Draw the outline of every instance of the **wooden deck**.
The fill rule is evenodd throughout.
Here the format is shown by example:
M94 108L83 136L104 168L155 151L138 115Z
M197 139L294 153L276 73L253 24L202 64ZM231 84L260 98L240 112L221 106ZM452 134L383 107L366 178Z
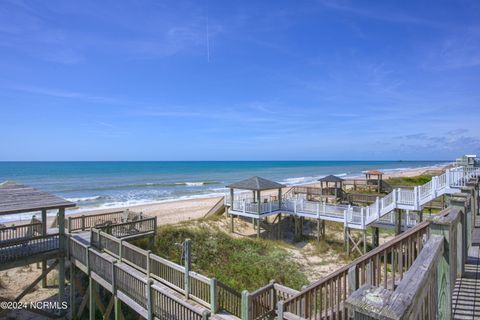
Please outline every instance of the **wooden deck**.
M28 238L22 238L0 243L0 270L4 270L37 262L47 259L51 259L61 257L62 253L59 249L59 241L60 237L58 233L36 236Z
M370 225L380 222L384 224L395 225L384 218L395 210L421 211L430 202L445 195L452 195L461 193L461 188L467 187L467 182L472 178L480 177L480 168L467 169L463 168L455 168L435 177L423 185L408 189L397 188L381 198L376 198L375 202L366 207L337 204L329 204L316 201L310 201L306 198L284 198L280 201L274 200L263 202L253 202L251 198L225 198L226 205L229 205L229 213L233 215L259 219L278 214L290 215L320 220L325 220L344 223L344 228L365 230Z
M98 215L94 217L76 217L69 219L69 228L72 232L68 235L69 259L74 266L92 279L96 285L100 285L130 308L145 318L170 319L239 319L233 315L240 316L241 295L215 279L211 279L190 270L189 263L184 266L179 265L155 255L128 242L136 238L154 235L156 227L156 218L142 217L133 217L131 212L128 221L124 221L125 216L120 212L113 212L109 214ZM86 231L92 224L96 227ZM186 255L186 260L190 261L190 255ZM72 301L71 305L75 307L76 303ZM76 315L81 317L81 311ZM221 314L216 313L222 310Z
M465 265L465 275L461 278L457 279L454 290L452 299L453 319L460 319L464 320L469 319L480 319L480 247L476 246L472 246L468 253L467 263Z

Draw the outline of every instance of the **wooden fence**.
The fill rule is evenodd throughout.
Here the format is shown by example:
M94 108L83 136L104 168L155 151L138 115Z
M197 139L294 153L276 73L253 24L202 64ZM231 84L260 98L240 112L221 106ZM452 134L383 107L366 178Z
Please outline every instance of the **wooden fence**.
M457 276L462 274L461 269L465 261L465 257L462 253L467 249L469 245L464 233L472 231L466 228L465 219L468 216L465 211L450 208L443 212L441 216L431 220L430 227L431 236L417 258L394 289L387 291L374 284L369 284L361 287L350 296L347 301L348 308L353 311L354 319L363 319L367 316L371 319L451 319L451 311L453 289ZM369 298L373 292L377 301L382 301L381 305ZM464 209L469 210L468 205Z
M206 307L224 310L236 315L240 316L241 302L241 294L219 281L207 277L190 270L187 272L185 267L151 253L150 251L142 249L121 239L119 239L98 229L91 229L91 246L99 250L106 252L116 258L121 262L126 264L146 274L153 279L171 288L198 303ZM81 262L83 255L74 250L79 249L77 245L71 245L73 257Z
M143 217L139 220L131 221L109 225L102 226L96 227L99 229L107 233L112 235L117 238L121 238L126 237L137 234L143 233L145 234L150 232L153 233L156 231L157 217Z
M85 272L91 275L94 280L106 289L115 294L130 307L147 319L150 313L159 319L192 319L205 320L209 318L210 312L204 308L194 305L183 300L170 289L159 282L140 271L141 267L136 268L132 265L124 263L134 256L127 253L126 259L121 261L110 253L110 251L104 253L83 243L78 239L70 237L69 244L70 260L78 267ZM98 238L98 244L106 244L111 240L110 235L105 234L97 230ZM125 243L117 248L129 248L133 247L141 251L141 249L129 244ZM103 237L109 240L104 241Z
M67 224L67 229L69 233L75 231L81 230L85 231L91 228L104 226L109 225L117 225L126 222L140 220L146 217L141 214L127 210L123 210L121 211L117 211L97 214L68 217Z
M404 274L409 268L421 250L424 242L428 236L428 222L424 222L370 252L318 281L311 284L294 296L279 303L277 312L286 319L296 319L300 317L304 319L314 319L330 317L337 319L348 319L344 302L352 291L366 283L370 283L386 288L394 288L395 282L402 279Z
M277 303L277 311L278 319L350 319L354 310L356 319L420 319L443 318L450 313L452 287L465 262L466 252L470 244L469 236L472 232L474 215L472 209L478 210L475 205L478 201L478 193L472 191L475 201L470 194L462 194L449 200L452 206L386 243L322 279L313 283L291 297ZM272 298L264 291L259 290L260 303L255 314L262 314L272 310L266 302ZM373 295L377 298L369 304L367 299ZM442 297L442 302L436 299ZM380 307L379 300L383 303Z
M15 226L0 227L0 243L7 242L12 240L16 240L29 239L35 236L42 234L42 222L36 222L32 223Z
M250 293L246 291L241 294L244 296L244 306L242 312L242 319L257 320L273 318L276 314L277 301L288 299L299 293L298 291L284 286L271 281L269 284Z
M12 262L36 255L59 250L59 241L60 237L58 233L56 234L50 234L30 237L26 239L21 238L0 243L0 264Z
M241 317L242 300L242 296L240 293L219 281L217 281L216 285L218 297L218 305L219 309L224 310L228 312L237 317Z

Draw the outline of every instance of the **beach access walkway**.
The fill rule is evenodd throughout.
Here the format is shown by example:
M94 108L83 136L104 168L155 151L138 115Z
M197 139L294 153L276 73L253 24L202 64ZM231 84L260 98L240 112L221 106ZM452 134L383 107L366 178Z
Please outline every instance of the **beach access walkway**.
M156 228L156 217L140 217L132 221L114 223L124 212L115 212L90 216L69 217L68 256L71 264L70 275L73 292L85 292L78 305L75 294L70 296L71 315L80 318L85 309L89 309L89 318L93 319L98 308L107 319L113 312L116 319L122 314L122 305L127 306L146 319L190 319L195 320L218 319L238 319L241 312L241 294L215 279L204 276L191 270L191 245L188 239L182 245L183 266L160 257L129 242L141 238L154 236ZM88 289L83 288L76 279L76 269L89 276ZM110 300L102 302L98 294L98 285L110 293ZM131 211L128 215L136 215Z
M247 195L240 194L232 198L232 194L225 197L225 203L229 208L229 214L236 216L242 216L261 220L270 216L279 215L285 215L343 223L346 228L364 230L369 226L380 227L390 227L400 224L404 229L412 227L420 222L418 217L410 214L412 212L421 211L423 206L433 200L446 194L451 195L461 192L461 188L466 187L470 178L480 177L480 168L456 167L448 170L440 176L435 176L427 184L410 189L398 188L381 198L377 198L375 202L366 207L330 204L314 201L309 201L304 198L284 196L272 201L267 200L257 201ZM395 210L405 210L409 213L400 218L395 214Z

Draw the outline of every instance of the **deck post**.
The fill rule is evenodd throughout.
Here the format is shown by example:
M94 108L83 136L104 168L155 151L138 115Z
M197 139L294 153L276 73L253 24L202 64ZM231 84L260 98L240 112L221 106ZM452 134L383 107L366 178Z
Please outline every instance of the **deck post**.
M123 319L122 313L121 302L121 301L115 294L114 299L114 308L115 320L119 320Z
M59 263L58 264L58 282L59 280L58 289L58 301L61 305L64 300L65 302L65 258L62 257L58 259Z
M118 261L114 261L112 264L112 292L114 304L114 316L115 320L119 320L123 319L122 311L121 310L121 301L118 299L117 294L116 276L115 271L115 266Z
M281 211L282 207L282 190L280 187L278 190L278 197L279 211Z
M43 209L41 213L42 219L42 235L44 235L44 237L47 233L47 210L45 209ZM46 260L42 260L42 273L44 273L47 268L47 262ZM46 288L47 286L47 277L44 277L42 280L41 286L42 288Z
M375 248L379 246L379 228L377 227L373 227L372 237L373 239L373 247Z
M75 282L76 274L75 266L72 262L70 265L70 313L71 319L73 319L76 313L76 298L75 300L76 294L75 296L76 290Z
M150 260L151 250L147 250L146 259L146 274L149 279L151 276L150 264Z
M284 301L282 300L277 302L277 319L282 320L284 319L284 306L283 308Z
M147 307L147 320L153 320L153 305L152 292L152 288L153 280L149 278L148 278L146 283L146 287Z
M402 231L401 226L401 209L394 209L394 211L396 222L395 228L396 234L397 235L401 234Z
M96 284L94 280L91 276L90 271L88 276L89 278L89 320L94 320L97 318L95 317L96 309L95 297L96 291Z
M321 224L320 219L317 219L317 243L320 242L320 238Z
M190 239L186 239L183 244L184 260L185 273L184 278L184 282L185 296L188 300L189 297L190 285L190 279L189 275L191 264L191 241Z
M278 240L281 239L282 219L282 215L281 212L279 215L279 219L277 225L278 225L277 230L277 238Z
M261 220L262 219L258 218L257 223L257 239L260 238L260 228Z
M247 290L243 290L245 291L242 291L241 308L241 320L251 320L251 312L250 308L251 306L251 302L250 304L251 298L249 293Z
M346 248L347 255L350 255L350 248L349 229L346 225L344 228L344 241Z
M457 261L459 250L464 244L457 241L458 224L461 224L461 215L465 215L465 202L463 202L463 209L461 206L461 201L458 201L460 211L453 212L453 216L449 215L442 217L431 217L430 232L433 235L438 235L443 236L445 242L443 255L437 265L437 270L439 282L438 285L438 309L440 314L446 315L449 320L452 314L451 299L458 273L457 267L458 261ZM459 253L462 257L462 252Z
M57 218L58 223L59 235L59 247L60 251L66 254L66 249L65 226L65 208L59 208L58 213L58 220ZM58 293L58 298L60 305L64 301L65 297L64 298L65 292L65 259L63 256L59 258L58 273L58 280L59 284Z
M216 314L218 310L218 294L217 279L215 278L211 278L210 281L210 298L211 312L212 314Z
M362 229L363 235L363 253L364 255L367 251L367 245L366 234L367 232L365 228L363 231Z
M233 233L234 231L234 218L233 214L230 213L230 232Z
M347 276L348 280L348 287L347 296L349 296L355 291L358 289L358 284L357 277L356 266L353 266L349 268ZM353 316L353 314L352 310L349 309L349 313L348 315L351 319Z

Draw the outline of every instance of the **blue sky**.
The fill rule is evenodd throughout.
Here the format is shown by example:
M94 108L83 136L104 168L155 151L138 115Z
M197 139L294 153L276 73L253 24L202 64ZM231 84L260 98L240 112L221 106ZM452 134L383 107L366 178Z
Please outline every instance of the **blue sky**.
M18 1L2 0L0 7L0 160L205 160L334 159L345 160L450 159L464 153L480 152L480 1L474 1L137 1Z

